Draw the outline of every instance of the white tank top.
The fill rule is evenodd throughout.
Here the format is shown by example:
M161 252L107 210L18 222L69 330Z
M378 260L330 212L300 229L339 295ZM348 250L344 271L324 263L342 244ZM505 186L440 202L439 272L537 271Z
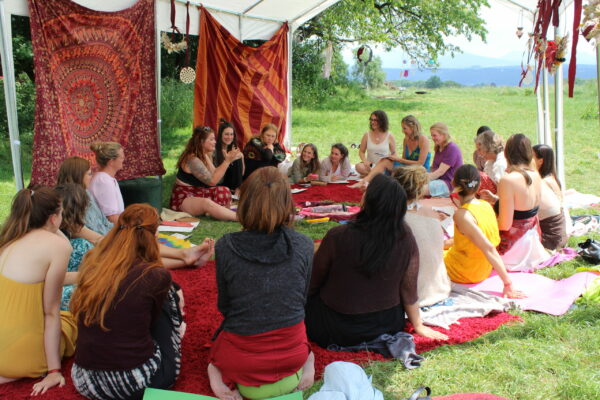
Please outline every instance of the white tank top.
M379 144L374 143L371 139L370 132L367 132L367 158L369 162L375 164L382 158L389 156L390 154L389 142L391 133L387 132L385 139Z

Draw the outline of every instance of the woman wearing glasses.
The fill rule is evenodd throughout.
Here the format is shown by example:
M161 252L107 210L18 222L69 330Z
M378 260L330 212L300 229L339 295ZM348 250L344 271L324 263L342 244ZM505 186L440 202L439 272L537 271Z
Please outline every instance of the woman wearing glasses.
M214 219L233 221L237 220L234 212L229 209L231 202L231 191L225 186L219 186L230 164L242 158L242 152L237 148L233 148L225 154L223 162L216 168L213 162L213 153L216 147L216 141L214 131L208 127L196 127L193 133L177 163L178 170L171 197L170 206L173 210L186 212L192 215L210 214Z
M362 161L355 166L357 172L363 176L367 175L380 159L395 154L395 140L392 134L388 132L389 124L387 114L381 110L376 110L371 115L369 119L369 131L364 134L359 147L359 156Z

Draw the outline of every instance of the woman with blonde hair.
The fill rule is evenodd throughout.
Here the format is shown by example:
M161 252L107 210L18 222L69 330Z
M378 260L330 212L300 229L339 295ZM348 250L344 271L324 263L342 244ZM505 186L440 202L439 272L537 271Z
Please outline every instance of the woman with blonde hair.
M124 208L124 203L117 180L115 178L116 174L122 169L125 158L124 150L120 144L115 142L95 142L89 148L94 152L99 169L93 176L89 185L89 190L107 219L114 224L118 218L119 214L123 212Z
M402 119L402 130L405 136L403 142L403 154L399 156L392 154L386 157L380 159L377 163L363 179L351 187L365 187L377 174L390 172L395 168L408 165L422 165L429 173L431 155L429 151L430 147L428 138L422 134L422 130L421 125L415 116L409 115Z
M10 213L0 231L0 384L23 378L45 377L33 385L32 395L42 394L56 385L62 386L66 383L61 371L61 358L71 356L74 352L77 333L76 325L70 313L60 311L61 291L71 250L68 240L59 231L62 219L61 198L55 190L46 186L20 190L14 198Z
M185 328L180 309L180 297L168 271L162 266L155 236L159 223L156 209L146 204L133 204L120 214L116 225L95 249L91 250L81 266L77 288L71 300L71 309L77 321L79 333L74 363L71 372L74 386L80 394L91 399L141 399L146 387L167 389L173 385L179 372L181 356L181 339Z
M238 218L244 229L240 232L226 234L216 243L216 273L218 292L218 307L224 318L210 351L208 371L211 388L219 399L239 399L243 396L252 399L262 399L282 395L295 390L304 390L311 386L314 380L314 359L306 334L304 309L311 272L313 249L313 241L291 228L294 212L294 207L288 182L275 166L257 169L242 185L238 210ZM236 390L231 390L224 382L236 384Z
M463 163L461 151L457 145L451 141L448 126L442 122L437 122L430 127L431 138L434 144L435 153L431 171L428 175L430 183L426 186L424 194L434 197L449 197L452 190L452 180L455 172Z
M262 127L261 131L259 136L253 138L247 142L243 150L245 165L244 179L246 179L256 170L263 167L272 166L277 167L286 157L285 151L278 142L278 136L279 132L277 126L270 122Z
M240 150L236 147L227 152L222 163L215 167L213 160L213 155L216 150L216 140L214 132L210 127L196 127L183 152L178 159L176 180L172 190L170 206L173 210L186 212L194 216L208 213L216 219L231 221L235 221L235 213L229 209L231 204L232 194L228 187L219 185L227 172L229 165L243 156Z
M84 210L76 209L83 206L83 200L75 201L70 201L65 205L64 209L67 214L73 216L83 211L85 215L83 226L77 223L69 224L69 236L72 240L72 244L76 244L81 251L89 249L89 243L96 245L114 226L106 217L90 193L86 191L88 200ZM164 265L168 268L177 268L187 266L202 266L212 254L214 242L210 239L206 239L201 245L188 249L177 249L160 244L159 248ZM92 175L90 164L87 160L76 156L68 158L61 164L58 175L58 185L62 186L74 184L84 189L88 189ZM74 200L74 191L66 191L64 195L65 198ZM80 251L76 251L73 258L80 258ZM119 190L115 195L122 198ZM87 244L79 239L84 239ZM76 261L71 259L70 263Z
M444 300L449 297L451 289L450 282L443 259L444 235L439 216L430 206L423 205L418 202L422 198L424 189L428 182L427 170L419 165L400 167L395 170L392 175L405 190L407 199L407 212L404 220L414 234L419 251L419 272L417 284L418 306L422 307L432 305Z

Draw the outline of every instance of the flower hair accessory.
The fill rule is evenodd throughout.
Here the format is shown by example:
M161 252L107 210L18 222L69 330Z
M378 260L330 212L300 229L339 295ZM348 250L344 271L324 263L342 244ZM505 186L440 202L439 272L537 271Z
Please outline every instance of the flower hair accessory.
M474 181L471 181L467 183L467 187L472 188L476 187L476 186L478 182L476 180L472 180Z

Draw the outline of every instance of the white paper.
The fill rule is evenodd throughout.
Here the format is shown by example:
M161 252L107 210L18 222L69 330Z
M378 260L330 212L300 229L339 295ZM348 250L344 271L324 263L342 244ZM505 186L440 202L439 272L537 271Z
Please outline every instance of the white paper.
M191 227L169 226L159 225L158 230L160 232L177 232L190 233L198 226L199 222L195 222L188 222L193 225Z

